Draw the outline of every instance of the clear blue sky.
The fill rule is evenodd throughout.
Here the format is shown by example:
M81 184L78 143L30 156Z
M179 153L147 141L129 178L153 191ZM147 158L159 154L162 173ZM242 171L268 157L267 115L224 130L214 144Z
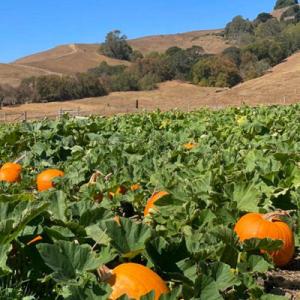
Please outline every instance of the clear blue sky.
M0 62L10 62L17 58L53 47L57 45L71 43L86 43L103 42L106 33L114 29L119 29L130 38L156 34L175 33L203 29L223 28L228 21L239 14L250 19L254 18L260 12L264 11L268 12L272 10L275 0L190 0L0 0Z

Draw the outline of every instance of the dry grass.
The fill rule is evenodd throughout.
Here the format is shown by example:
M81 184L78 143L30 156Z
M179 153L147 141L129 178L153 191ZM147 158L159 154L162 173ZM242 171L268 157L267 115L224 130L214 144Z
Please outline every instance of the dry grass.
M221 30L204 30L200 31L196 31L179 34L167 35L160 35L150 36L133 40L130 41L131 46L139 50L143 53L148 53L152 51L157 51L162 52L166 51L170 46L176 46L182 48L188 48L194 46L192 45L202 46L207 53L220 53L226 48L230 46L224 38L220 36Z
M58 74L55 72L51 72L47 70L42 69L24 65L8 64L0 64L0 84L8 84L13 86L17 86L21 81L22 79L33 76L45 75L54 74Z
M106 61L109 65L118 65L123 64L128 65L128 62L109 58L98 53L99 45L69 44L71 45L60 46L50 50L20 59L15 62L17 64L24 64L48 70L65 74L74 74L80 72L85 72L89 69L98 66L102 61Z
M140 110L145 110L152 111L156 109L167 110L178 108L184 110L190 110L205 106L215 105L216 104L210 101L219 89L198 87L194 85L178 81L164 82L160 85L159 89L151 91L131 92L116 92L104 97L94 98L90 98L79 100L59 102L26 104L13 107L7 107L3 108L2 112L11 113L19 113L27 110L29 118L40 116L45 113L47 115L56 115L60 109L71 110L75 110L79 108L83 111L93 114L109 115L117 113L136 112L135 106L137 98L139 101L139 106Z
M288 58L287 60L271 69L268 73L261 77L248 81L237 86L216 96L216 101L223 103L225 105L234 104L244 102L249 105L262 104L262 103L269 104L276 103L285 104L299 102L300 98L300 89L299 85L300 73L300 53L296 53Z

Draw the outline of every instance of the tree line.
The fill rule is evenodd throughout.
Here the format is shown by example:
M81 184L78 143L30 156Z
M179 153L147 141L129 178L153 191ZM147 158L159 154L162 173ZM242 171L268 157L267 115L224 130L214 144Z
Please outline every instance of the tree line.
M98 67L89 70L85 73L72 76L43 76L27 78L16 88L8 87L0 87L0 102L8 104L17 103L58 101L100 96L116 91L135 91L155 89L160 82L177 79L190 82L201 86L224 87L231 87L241 82L261 76L269 69L300 49L300 9L297 0L277 0L275 8L286 8L279 21L268 13L261 13L252 21L245 19L241 16L237 16L227 24L222 34L232 45L219 54L214 55L205 53L202 47L196 46L186 49L182 49L178 47L172 47L163 53L153 52L144 55L130 46L127 41L127 37L117 30L107 34L105 41L98 50L106 56L121 60L126 60L131 62L130 66L120 65L112 66L103 61Z

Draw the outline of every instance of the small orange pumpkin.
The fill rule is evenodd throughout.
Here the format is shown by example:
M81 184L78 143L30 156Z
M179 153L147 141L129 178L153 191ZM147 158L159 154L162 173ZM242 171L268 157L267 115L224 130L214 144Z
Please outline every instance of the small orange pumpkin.
M126 294L129 297L137 300L144 295L148 293L153 290L155 291L155 300L159 299L161 295L170 292L165 282L154 272L150 269L142 265L134 263L123 263L112 270L108 276L108 278L106 281L112 288L112 292L109 298L111 300L116 300L121 296Z
M135 184L131 185L130 190L131 188L132 193L133 192L138 190L142 187L138 184Z
M10 183L14 183L20 181L21 177L21 173L22 169L21 165L16 163L6 163L1 167L0 172L0 181L2 181Z
M40 173L37 177L37 187L39 192L44 191L54 187L53 181L55 178L64 176L64 172L57 169L49 169Z
M127 190L124 186L120 185L122 186L118 186L114 192L110 192L108 193L109 199L111 199L115 196L122 194L123 196L127 191Z
M183 145L183 146L186 150L190 150L194 149L197 145L198 144L190 142Z
M295 249L294 238L293 233L291 229L286 223L279 219L279 217L287 214L282 212L275 212L266 214L253 213L249 213L240 218L236 224L234 230L242 242L248 239L255 238L263 239L266 238L277 240L282 240L283 242L282 248L280 250L269 253L277 266L283 266L289 263L293 257Z
M150 210L151 209L155 208L155 207L154 203L158 200L164 196L168 195L170 193L163 191L159 191L161 192L157 192L152 195L147 202L146 206L144 210L144 216L147 216L149 214Z

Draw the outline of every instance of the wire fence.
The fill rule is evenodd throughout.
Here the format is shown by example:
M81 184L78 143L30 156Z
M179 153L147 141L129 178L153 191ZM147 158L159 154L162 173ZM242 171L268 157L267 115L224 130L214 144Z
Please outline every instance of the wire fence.
M152 112L158 109L164 111L173 109L177 109L188 112L194 111L203 108L215 110L220 110L230 106L240 106L247 105L251 106L268 105L286 105L298 102L300 102L300 94L295 95L296 93L291 97L286 96L277 98L275 97L263 97L265 96L257 97L254 101L252 96L240 96L233 101L227 103L224 101L221 102L215 101L205 104L188 103L177 108L164 106L152 107L142 106L143 102L138 100L133 103L127 104L129 105L104 104L100 107L96 106L94 110L85 110L80 107L72 108L61 108L57 111L46 111L42 112L30 111L20 111L16 112L10 111L0 111L0 123L5 123L26 122L45 119L45 118L52 119L60 118L62 116L66 114L76 117L84 117L93 115L100 116L105 116L117 114Z

